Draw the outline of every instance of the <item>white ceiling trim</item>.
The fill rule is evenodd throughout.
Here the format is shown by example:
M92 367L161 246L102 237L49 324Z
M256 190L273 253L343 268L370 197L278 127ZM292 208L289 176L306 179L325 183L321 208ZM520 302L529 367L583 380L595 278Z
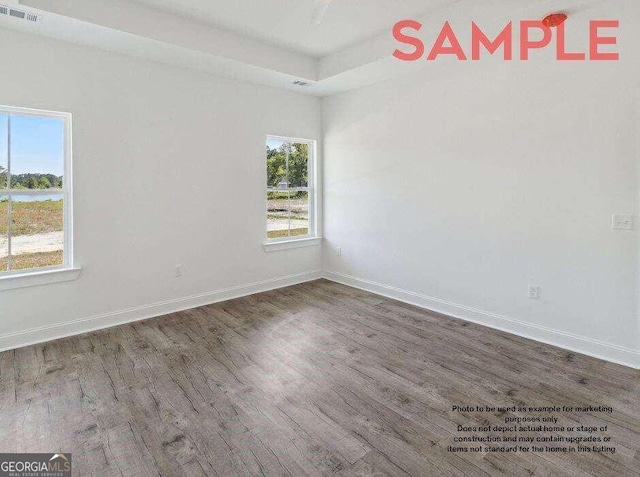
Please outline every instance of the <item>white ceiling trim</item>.
M37 25L7 17L0 17L0 26L107 50L236 79L267 85L311 95L325 96L361 87L402 75L417 68L430 68L434 72L442 70L429 62L404 63L394 59L392 55L396 45L389 31L337 53L318 59L224 31L150 8L140 4L118 0L21 0L20 4L42 15ZM468 25L471 17L484 26L504 25L510 19L535 18L545 13L551 4L534 3L526 7L513 4L507 9L503 0L491 0L480 8L469 10L469 3L464 0L447 0L446 4L439 3L428 15L417 19L425 25L424 30L435 37L445 18L455 24ZM599 0L562 0L573 5L591 6L599 4ZM302 87L292 84L297 80L305 80L310 86ZM461 41L468 42L462 33ZM551 0L554 5L561 0Z
M22 0L20 4L43 12L43 21L52 14L137 36L215 56L229 59L313 81L317 75L317 61L311 57L227 32L146 7L136 3L113 0L106 2L102 0Z

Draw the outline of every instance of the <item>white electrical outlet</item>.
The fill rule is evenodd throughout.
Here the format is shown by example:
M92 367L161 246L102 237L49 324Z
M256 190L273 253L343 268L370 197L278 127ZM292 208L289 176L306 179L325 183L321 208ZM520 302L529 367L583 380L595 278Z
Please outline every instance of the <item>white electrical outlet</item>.
M336 250L338 256L342 256L342 248L340 247L339 246Z
M175 267L175 276L177 277L181 277L183 274L183 265L180 264Z
M540 287L532 285L530 285L529 288L529 298L531 299L538 300L540 296Z
M633 216L631 215L620 214L616 214L612 216L612 229L617 230L633 230Z

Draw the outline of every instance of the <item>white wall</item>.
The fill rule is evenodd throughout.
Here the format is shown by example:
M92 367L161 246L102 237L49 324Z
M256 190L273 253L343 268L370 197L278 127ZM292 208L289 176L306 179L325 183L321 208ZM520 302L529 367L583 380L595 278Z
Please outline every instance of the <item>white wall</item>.
M321 263L319 247L266 254L262 248L265 232L265 135L272 134L319 139L321 132L320 99L225 79L0 29L0 54L3 63L0 78L0 104L72 112L74 117L75 232L76 262L84 268L78 281L0 293L0 347L90 327L90 322L73 328L58 328L36 335L12 335L32 328L47 326L292 275L319 270ZM131 319L164 310L160 307L104 317L94 325L104 325L118 319ZM174 265L184 264L184 277L174 278Z
M504 329L625 363L639 363L640 328L638 318L639 233L611 231L611 213L638 213L639 79L633 47L620 63L587 64L546 61L507 64L500 61L422 65L400 79L323 100L316 99L0 29L0 104L66 111L74 113L76 261L84 270L76 282L8 291L0 293L0 349L155 314L269 286L284 285L324 266L330 277ZM317 247L265 255L261 246L264 234L264 137L267 133L320 139L324 127L325 245L323 264ZM527 299L528 284L540 285L543 294L538 302ZM184 277L174 278L174 265L184 263ZM268 284L237 288L265 280Z
M637 265L638 233L611 230L612 213L638 214L638 79L632 41L629 50L619 63L558 63L546 56L527 63L494 61L421 65L408 77L324 99L325 197L325 269L344 282L379 291L466 318L589 353L640 366L640 331L636 299L638 288ZM530 283L541 286L541 300L527 298Z

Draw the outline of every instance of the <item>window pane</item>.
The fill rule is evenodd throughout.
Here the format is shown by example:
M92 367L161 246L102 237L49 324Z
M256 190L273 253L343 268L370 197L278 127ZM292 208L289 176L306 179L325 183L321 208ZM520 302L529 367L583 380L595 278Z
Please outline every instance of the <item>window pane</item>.
M13 196L11 207L11 270L18 270L63 265L64 240L63 225L63 202L61 193L48 195Z
M288 177L289 183L291 188L304 187L308 187L308 170L309 148L309 144L293 143L290 148L288 167Z
M8 237L7 233L8 223L8 203L9 199L8 196L4 196L0 195L0 272L7 271L8 263Z
M290 208L291 212L291 224L290 229L291 231L290 236L301 236L309 234L309 200L308 192L291 192L291 204Z
M0 114L0 189L6 189L7 185L8 152L7 144L8 124L8 114Z
M276 139L269 138L266 145L267 161L267 188L278 188L282 189L287 187L286 181L287 177L286 170L286 160L288 144L284 141Z
M12 189L58 189L62 187L64 164L64 120L57 118L51 118L15 115L11 114L11 181Z
M277 192L267 192L267 235L269 239L289 237L289 191L279 191Z

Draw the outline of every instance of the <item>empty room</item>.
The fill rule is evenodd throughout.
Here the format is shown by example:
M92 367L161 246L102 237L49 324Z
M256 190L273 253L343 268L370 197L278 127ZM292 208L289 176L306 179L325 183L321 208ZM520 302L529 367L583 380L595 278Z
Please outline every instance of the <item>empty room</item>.
M0 0L0 477L126 476L640 476L640 54L640 3L631 0L105 0Z

